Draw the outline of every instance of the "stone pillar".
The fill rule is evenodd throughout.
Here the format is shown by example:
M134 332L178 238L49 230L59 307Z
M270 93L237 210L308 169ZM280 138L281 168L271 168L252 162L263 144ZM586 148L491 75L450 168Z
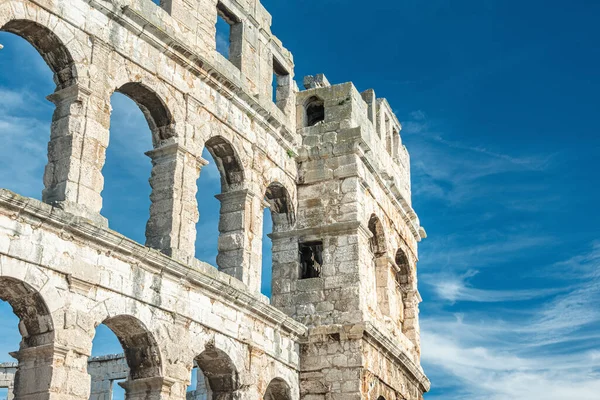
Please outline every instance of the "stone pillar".
M171 388L175 382L169 378L157 377L152 377L148 378L144 378L117 383L126 390L126 400L160 400L169 399L171 396Z
M415 346L415 362L419 363L420 357L420 337L419 314L419 303L421 302L421 298L417 290L411 290L404 295L404 315L403 332L406 336Z
M197 183L202 166L206 165L207 161L194 155L180 145L175 143L145 153L152 159L152 171L150 182L152 188L151 199L150 216L146 229L146 245L156 249L180 261L187 263L191 261L195 256L196 224L199 218L198 208L196 199Z
M296 312L295 304L292 304L292 287L295 287L300 277L300 270L298 238L294 236L289 236L276 232L271 234L272 246L272 289L271 304L290 316L294 316Z
M221 202L219 228L220 234L218 242L218 251L217 262L219 270L228 274L243 282L252 292L260 292L261 286L262 264L262 242L264 199L247 189L243 189L220 194L215 197Z
M15 379L14 396L16 400L59 400L88 400L90 393L90 380L87 370L87 364L88 356L58 345L45 345L21 350L11 354L20 361Z
M101 192L103 188L103 177L101 171L104 164L106 148L108 144L108 126L110 119L110 110L100 98L94 97L88 89L80 85L74 85L57 91L47 98L56 105L51 128L51 135L48 147L48 163L45 170L42 198L44 202L61 207L67 211L90 219L98 223L106 225L106 220L99 215L102 205Z
M278 108L282 110L285 115L289 115L292 122L296 120L295 113L296 109L294 91L295 93L295 82L291 74L287 73L282 75L277 75L276 88L276 104Z
M9 385L7 389L7 400L13 400L14 398L14 381L13 384Z
M392 306L390 303L391 299L390 286L390 265L387 256L376 257L374 262L375 266L377 293L377 302L380 310L384 316L392 317Z

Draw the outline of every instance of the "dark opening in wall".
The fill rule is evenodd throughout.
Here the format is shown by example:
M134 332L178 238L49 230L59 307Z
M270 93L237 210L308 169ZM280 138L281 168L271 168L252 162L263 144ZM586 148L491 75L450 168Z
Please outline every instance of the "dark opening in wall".
M301 279L320 278L323 262L323 241L315 241L311 242L300 243L299 246L301 270Z
M273 79L272 83L273 89L272 101L276 104L281 108L281 105L277 103L280 102L286 98L289 94L289 80L290 78L289 73L278 60L274 56L273 61Z
M324 121L325 117L325 111L324 104L323 100L315 96L313 96L307 101L306 106L306 126L310 127L315 125L320 122Z
M241 61L243 30L243 25L240 19L235 15L221 3L218 3L217 8L216 35L216 50L239 69L241 69Z

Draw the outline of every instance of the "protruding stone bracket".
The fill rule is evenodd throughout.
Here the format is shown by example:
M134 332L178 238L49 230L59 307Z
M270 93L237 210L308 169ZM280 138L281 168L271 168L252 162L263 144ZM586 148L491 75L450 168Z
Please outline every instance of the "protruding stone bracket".
M80 102L82 103L88 100L89 96L92 94L91 90L81 85L76 84L65 88L58 90L51 94L46 97L46 99L58 106L65 104L70 104L74 102Z
M81 279L75 277L71 274L67 274L67 281L69 285L69 289L74 292L83 296L88 297L92 289L95 285L91 283Z
M159 377L152 377L148 378L145 378L133 380L129 380L117 383L126 390L126 398L129 400L150 400L169 399L171 388L176 382L175 380L169 378Z

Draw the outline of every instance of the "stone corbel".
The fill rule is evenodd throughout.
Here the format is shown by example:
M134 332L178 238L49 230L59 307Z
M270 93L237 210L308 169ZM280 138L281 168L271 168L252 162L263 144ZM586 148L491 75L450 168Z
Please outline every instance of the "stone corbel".
M87 297L89 296L91 290L95 285L84 280L75 277L71 274L67 274L67 280L69 287L69 289L73 292L81 295Z
M49 95L46 98L57 106L66 103L70 104L76 102L84 103L88 99L91 94L91 90L79 84L76 84L65 88L60 89Z
M200 170L204 166L208 165L209 162L203 158L194 154L186 148L178 143L172 143L147 152L144 154L154 161L163 158L170 158L174 156L184 155L188 155L193 158L197 160L197 166Z
M159 398L154 395L159 394L167 396L170 394L171 388L176 382L174 379L163 377L150 377L148 378L144 378L132 380L128 380L124 382L119 382L118 384L125 389L127 398L130 399L140 400L148 398Z
M50 360L54 358L65 359L70 349L64 346L53 343L44 345L26 348L13 352L9 353L11 357L17 359L20 363L31 360L35 360L37 362L44 359Z

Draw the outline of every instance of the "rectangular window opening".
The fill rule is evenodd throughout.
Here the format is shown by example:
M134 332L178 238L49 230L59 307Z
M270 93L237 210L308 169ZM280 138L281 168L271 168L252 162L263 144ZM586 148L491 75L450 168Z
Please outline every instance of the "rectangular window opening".
M239 69L241 69L242 35L243 30L241 20L237 17L221 3L218 3L217 8L216 37L215 36L217 52L227 59Z
M299 243L300 262L301 268L300 275L300 279L308 279L320 277L323 263L323 241L315 241L311 242Z
M273 61L273 79L272 84L273 90L272 95L272 99L275 104L278 104L278 102L283 100L289 96L289 73L278 60L274 56Z

